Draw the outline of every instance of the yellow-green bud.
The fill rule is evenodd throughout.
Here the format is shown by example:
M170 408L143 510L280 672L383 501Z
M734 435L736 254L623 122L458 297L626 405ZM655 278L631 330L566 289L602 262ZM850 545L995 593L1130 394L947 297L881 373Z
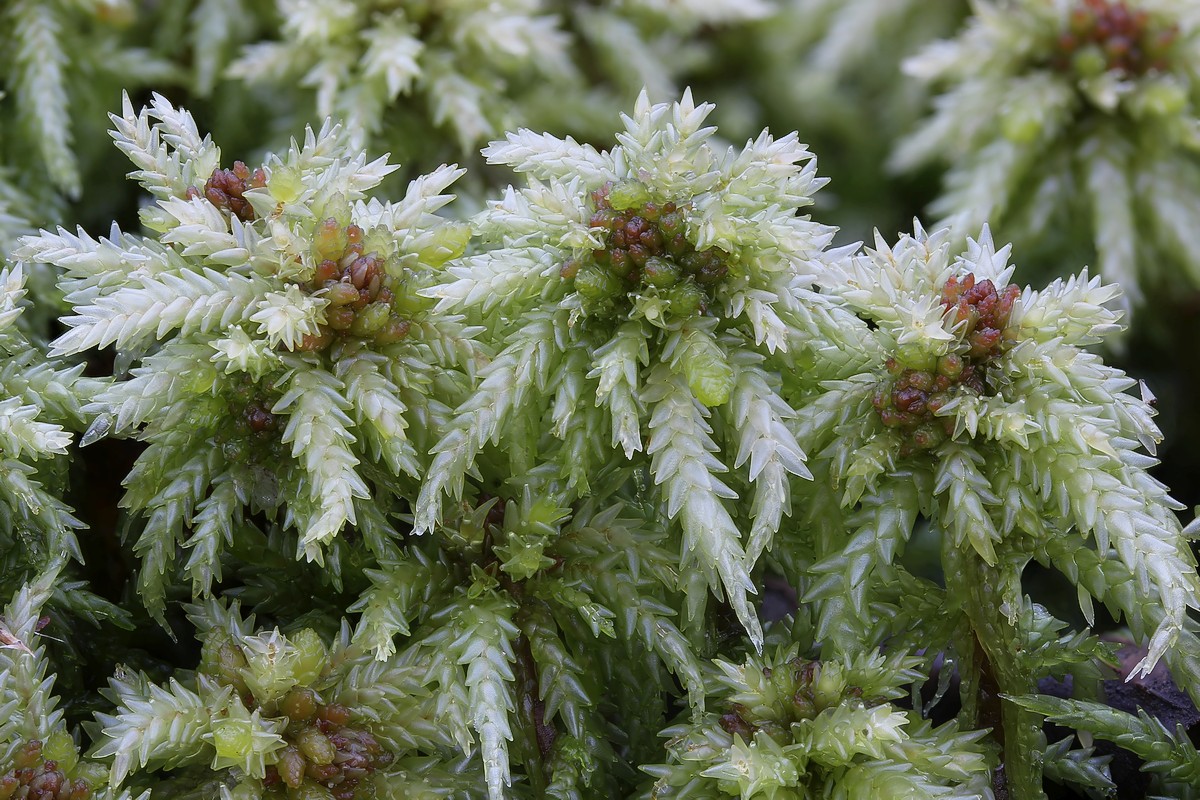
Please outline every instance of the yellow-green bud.
M656 257L651 257L646 262L643 273L645 282L650 285L660 288L666 288L672 286L678 281L682 271L679 265L672 260Z
M836 662L823 662L818 670L812 685L812 695L820 708L827 708L839 703L846 688L845 676Z
M529 512L528 518L530 527L538 527L543 526L550 528L563 518L564 513L557 503L550 498L542 497L535 501Z
M76 780L82 780L94 787L105 785L109 776L108 768L103 764L91 761L81 761L75 766L73 777Z
M311 763L323 765L332 763L336 755L336 748L330 740L314 726L305 729L298 735L296 743L300 751Z
M439 267L447 261L464 253L472 235L470 226L464 223L446 222L438 230L436 234L425 241L426 245L417 251L417 257L420 263L432 267ZM406 13L409 6L405 6Z
M607 271L593 265L586 265L579 270L574 280L576 290L585 300L597 301L614 297L620 293L621 287L619 279Z
M325 670L328 663L328 651L320 636L312 628L303 628L289 636L290 643L298 650L299 656L295 665L294 674L297 683L303 686L311 684L317 680Z
M709 408L719 406L728 401L735 383L734 370L723 360L702 358L691 358L684 366L684 375L692 392L701 403Z
M213 629L205 639L202 648L199 671L213 677L221 684L232 686L238 695L245 695L249 690L241 671L247 664L245 656L240 648L228 633L219 629Z
M267 184L268 191L275 200L282 203L289 203L297 199L303 190L303 184L299 172L292 168L280 165L272 169Z
M1108 61L1101 49L1095 45L1087 45L1075 53L1072 58L1072 69L1079 75L1083 77L1096 77L1104 73L1108 67Z
M902 365L900 372L905 367L915 370L934 371L937 365L937 356L931 353L920 344L901 345L896 354L895 359Z
M381 330L388 320L391 311L387 304L379 302L368 304L365 308L359 310L350 328L350 332L356 336L367 337Z
M225 719L213 721L211 742L219 757L229 759L241 759L253 746L254 739L253 735L254 725L249 719Z
M296 747L289 745L282 750L276 764L276 768L283 782L289 787L294 789L299 787L303 781L307 762Z
M56 730L49 735L43 745L42 750L42 757L46 760L56 761L62 771L70 775L78 762L78 753L73 738L64 731Z
M610 191L608 199L612 208L621 211L627 210L646 204L650 199L650 194L644 185L637 181L627 180L615 184Z
M696 314L704 303L704 291L689 278L671 287L666 295L670 310L674 314L681 317Z

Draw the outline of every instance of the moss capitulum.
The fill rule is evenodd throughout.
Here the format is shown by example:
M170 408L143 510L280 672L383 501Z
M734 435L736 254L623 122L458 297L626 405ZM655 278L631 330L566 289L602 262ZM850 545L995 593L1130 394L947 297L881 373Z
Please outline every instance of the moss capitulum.
M318 263L310 280L300 285L309 294L321 292L329 301L325 321L318 334L305 335L298 349L305 351L322 351L340 337L352 336L382 345L398 342L407 335L411 324L395 310L398 282L386 271L386 259L375 252L364 252L364 231L355 224L342 225L334 218L327 218L317 226L313 244L313 253ZM243 162L236 161L232 170L215 169L202 193L214 205L247 222L255 219L255 211L242 195L245 191L266 186L266 173L261 167L251 172ZM200 192L191 188L188 196L199 196Z
M652 292L665 299L671 315L683 317L706 312L712 300L710 292L729 272L723 253L715 248L699 251L687 240L684 210L674 202L659 204L651 201L646 188L635 182L627 181L616 184L610 182L590 194L596 210L589 221L590 227L604 232L605 246L592 252L588 258L568 262L561 270L562 278L571 280L590 311L613 309L620 300L632 294Z
M291 800L362 800L375 796L375 787L368 778L377 770L385 767L394 760L393 754L385 750L369 731L352 726L353 711L345 705L324 702L316 691L304 685L295 685L281 698L260 704L246 681L247 659L235 640L224 631L215 628L205 640L198 670L223 686L230 686L247 709L260 708L266 717L287 717L287 724L282 734L286 744L277 754L275 763L267 766L263 783L271 796L285 796ZM305 628L292 636L292 643L302 652L297 674L320 675L327 656L315 633Z
M904 436L901 455L935 447L954 431L954 418L936 416L937 412L952 400L956 390L982 394L986 391L986 367L990 361L1007 351L1013 343L1010 322L1013 306L1020 295L1020 288L1012 283L999 293L990 279L976 283L973 273L960 278L951 277L943 287L941 300L950 324L967 347L966 352L946 354L927 364L911 365L890 357L885 364L890 376L872 395L872 403L886 427L899 430Z
M1128 75L1139 76L1151 71L1168 71L1179 30L1178 25L1162 23L1144 9L1130 9L1125 0L1081 0L1070 12L1067 27L1059 33L1052 63L1057 70L1074 72L1083 77L1095 76L1107 71L1116 71Z
M749 708L737 703L731 704L719 720L719 725L728 733L739 736L749 742L758 731L764 731L778 741L789 741L791 723L814 718L827 709L837 705L847 698L861 702L869 708L885 702L885 698L864 698L862 689L856 686L845 686L836 696L830 697L819 688L823 667L822 662L796 657L777 669L763 668L763 675L779 688L791 694L791 702L777 711L783 712L783 719L755 720Z
M319 334L305 336L299 349L313 351L325 349L338 337L354 336L382 346L402 340L408 333L411 324L395 310L398 288L397 281L386 270L386 260L375 252L364 252L363 230L355 224L343 226L335 219L328 218L318 225L313 247L314 254L319 261L311 280L301 286L310 293L323 292L329 303L326 312L326 321Z

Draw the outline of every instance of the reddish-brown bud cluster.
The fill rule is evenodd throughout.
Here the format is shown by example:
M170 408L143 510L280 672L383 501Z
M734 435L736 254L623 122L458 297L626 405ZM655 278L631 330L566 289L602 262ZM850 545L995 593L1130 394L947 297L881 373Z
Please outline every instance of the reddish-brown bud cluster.
M1005 340L1013 307L1021 293L1020 288L1014 284L1010 284L999 294L990 279L976 284L974 275L970 273L960 280L951 276L942 290L942 304L949 311L954 311L953 324L965 323L966 327L960 334L970 347L967 355L974 360L987 359L1002 353L1012 342Z
M30 740L17 749L11 769L0 776L0 800L85 800L92 796L91 786L82 779L70 780L55 760L47 760L42 757L43 743L39 740Z
M889 358L885 364L892 379L874 391L872 402L884 425L904 433L901 456L935 447L954 431L954 420L949 417L938 417L937 412L951 401L956 390L983 394L986 388L985 374L988 362L1002 353L1012 345L1010 322L1012 308L1021 294L1018 286L1011 284L998 293L990 279L976 283L973 273L960 278L951 277L942 289L942 302L950 325L954 326L969 348L965 354L950 353L937 359L929 370L909 367L894 358Z
M386 273L384 259L374 252L364 252L363 231L358 225L341 226L336 219L328 218L318 225L314 245L315 254L319 260L313 279L303 286L310 293L322 291L329 301L326 311L326 321L319 334L306 336L299 349L312 351L324 349L338 336L354 336L370 340L378 344L389 344L402 340L407 334L411 324L394 311L393 305L396 298L393 278Z
M592 252L590 260L584 263L572 260L562 267L562 278L573 279L578 294L595 306L615 301L633 291L652 287L667 301L670 312L683 316L705 312L710 298L707 291L724 278L728 270L723 254L715 248L699 251L687 240L684 212L673 202L658 204L647 200L625 199L613 204L614 186L611 182L591 193L595 209L589 221L590 227L605 232L605 246Z
M262 168L256 168L252 173L242 161L235 161L232 170L216 168L204 186L203 194L213 205L229 211L243 221L255 220L255 213L251 205L244 197L244 191L266 187L266 174Z
M1125 0L1083 0L1070 11L1067 28L1058 35L1054 66L1060 69L1073 69L1086 74L1112 70L1131 75L1141 75L1152 70L1164 71L1169 68L1172 51L1179 34L1178 24L1158 24L1146 10L1129 8Z
M906 368L894 359L888 359L886 366L893 377L892 381L874 392L872 402L886 427L899 429L906 435L900 454L906 455L914 451L932 449L954 431L954 421L950 418L937 418L935 413L952 400L952 388L961 386L980 394L984 391L983 365L971 364L961 357L951 354L938 359L936 369L931 371Z
M229 389L224 396L228 419L232 424L221 426L214 438L229 461L238 462L249 460L259 463L270 463L275 457L283 455L284 449L279 437L279 417L270 412L276 398L270 385L262 386L249 375L242 373L239 379L232 380Z
M738 736L743 740L748 742L752 740L754 735L758 728L747 721L744 716L747 712L746 708L739 704L733 704L728 712L722 715L719 720L719 726L729 734Z
M229 409L239 433L244 437L259 437L273 434L277 428L278 418L269 410L274 403L262 393L261 389L249 375L243 375L241 380L235 384L228 398Z
M257 434L272 431L276 428L277 418L264 406L257 403L252 403L243 409L242 417L250 431Z
M349 726L352 714L347 707L337 704L323 704L312 689L298 687L291 690L280 703L279 710L288 716L289 723L283 734L287 744L280 753L277 763L267 767L264 785L274 794L287 792L291 796L305 785L324 787L335 800L357 800L374 796L374 787L368 779L376 770L387 766L393 759L370 733Z

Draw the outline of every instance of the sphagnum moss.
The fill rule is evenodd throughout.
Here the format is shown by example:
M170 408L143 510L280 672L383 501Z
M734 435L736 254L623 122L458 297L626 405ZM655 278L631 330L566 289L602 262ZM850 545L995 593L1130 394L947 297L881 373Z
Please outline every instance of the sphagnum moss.
M442 311L465 311L492 329L504 348L481 373L476 395L459 408L448 432L438 444L418 502L416 530L429 530L438 518L444 492L456 497L483 446L492 440L534 462L550 459L580 495L586 494L595 451L583 443L607 440L633 463L648 463L667 517L679 520L681 581L693 623L699 623L708 590L726 598L757 644L762 630L747 595L755 590L748 571L771 540L789 506L789 476L808 474L787 423L796 413L782 395L781 377L790 373L804 308L796 293L818 271L833 231L798 214L821 184L810 156L793 135L776 140L766 132L740 150L718 151L710 141L716 129L703 126L712 106L695 104L688 92L678 104L651 104L643 93L610 152L523 130L484 149L488 158L529 176L525 188L514 188L475 220L476 228L490 248L449 266L449 280L424 290ZM506 436L511 420L532 415L543 420L560 443L544 454L540 439ZM731 502L739 494L718 474L741 468L752 503L738 511Z
M1136 382L1085 350L1117 331L1116 289L1084 274L1040 290L1016 288L1006 254L986 233L953 260L946 232L835 250L831 230L802 215L823 182L798 137L763 134L740 148L723 149L688 93L671 105L640 99L611 151L522 130L484 151L521 180L466 224L440 213L459 170L445 166L413 182L399 203L366 199L390 169L352 148L331 124L256 166L229 160L163 97L114 117L114 138L155 200L140 211L145 235L47 232L23 240L20 257L60 269L72 312L48 355L17 317L24 266L6 267L0 325L4 465L24 488L3 498L7 574L19 588L0 622L0 791L102 797L347 800L379 796L482 798L888 796L987 797L990 788L1036 799L1043 775L1103 793L1113 782L1092 750L1044 740L1042 714L1154 755L1155 792L1192 791L1195 753L1180 736L1097 704L1107 647L1089 630L1072 631L1027 593L1022 570L1036 559L1077 590L1085 619L1098 599L1149 644L1142 671L1163 660L1188 692L1200 687L1196 568L1167 490L1147 473L1160 434ZM87 444L107 434L146 441L123 498L144 607L168 627L194 630L199 654L153 642L114 670L95 723L73 728L91 709L51 694L78 651L37 648L41 608L119 620L122 614L62 578L76 525L51 478L82 418ZM751 598L768 563L802 589L790 622L762 626ZM936 729L902 698L933 673L944 690L958 670L960 719ZM96 382L58 361L112 346L117 377ZM936 544L940 585L909 571L912 537ZM1030 697L1043 676L1071 677L1076 697L1064 704Z
M839 261L817 279L818 287L844 310L841 334L851 345L838 352L816 350L818 381L796 399L798 440L810 455L814 479L797 490L818 513L791 529L780 560L807 579L804 600L818 604L817 635L830 653L850 652L867 640L883 644L898 630L879 629L877 613L913 617L915 604L940 599L942 634L958 657L1011 694L1028 694L1055 664L1029 656L1039 635L1021 610L1029 605L1020 574L1034 558L1061 573L1076 586L1083 614L1091 620L1093 597L1151 641L1138 670L1144 675L1164 656L1194 693L1197 644L1188 612L1200 604L1194 556L1175 513L1180 507L1146 471L1160 433L1153 422L1154 410L1143 397L1128 393L1137 383L1082 348L1116 332L1115 289L1084 273L1037 291L1010 285L1009 248L996 248L987 229L952 261L948 230L928 235L918 227L915 234ZM1040 791L1041 729L1021 707L1003 705L1007 779L1023 797ZM929 585L930 596L918 601L909 594L913 582L903 561L904 549L923 518L940 540L945 590ZM1117 571L1142 577L1131 587L1083 578L1076 549L1118 562ZM1073 646L1082 665L1092 658L1081 642Z
M419 476L421 457L406 432L414 416L429 420L445 412L429 387L453 385L457 371L474 369L475 346L458 318L436 313L415 292L429 280L427 273L463 249L466 229L433 213L451 198L442 193L461 172L447 166L412 183L399 204L365 199L365 194L392 170L383 159L371 161L347 148L343 133L331 124L253 170L238 162L223 170L219 148L197 130L191 116L160 97L138 114L129 103L114 120L117 145L139 169L133 174L157 200L141 213L149 238L113 231L104 240L63 230L25 239L19 257L62 267L67 298L76 310L52 351L70 355L113 344L132 373L96 396L87 410L97 416L86 439L135 435L149 443L128 480L124 506L142 518L135 550L142 558L140 588L149 609L161 620L168 587L176 581L177 546L191 552L185 569L203 594L221 577L220 553L246 523L243 510L272 517L281 510L298 536L298 554L317 561L343 528L364 516L358 532L377 542L391 535L388 529L366 530L379 516L357 508L373 495L360 464L396 478Z
M1096 252L1095 268L1105 280L1122 284L1125 310L1138 308L1149 287L1200 286L1200 265L1189 222L1200 206L1197 190L1198 113L1200 109L1200 26L1189 3L1176 0L1081 0L989 2L976 5L976 12L956 39L932 44L906 64L907 71L940 91L923 123L898 143L892 161L903 170L934 162L945 162L944 192L930 209L962 239L989 222L1002 236L1026 244L1053 243L1054 252ZM1072 233L1056 237L1064 227Z

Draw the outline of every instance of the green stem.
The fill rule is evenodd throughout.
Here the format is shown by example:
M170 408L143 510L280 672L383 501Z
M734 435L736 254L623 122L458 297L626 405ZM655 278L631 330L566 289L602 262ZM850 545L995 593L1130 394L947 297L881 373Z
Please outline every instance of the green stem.
M547 725L544 719L544 706L538 695L537 665L532 653L528 639L524 634L517 638L514 649L517 657L518 712L527 768L526 772L533 797L544 797L547 785L546 761L552 749L555 733L553 725Z
M1016 800L1044 800L1042 759L1045 746L1041 718L1009 702L999 700L998 694L1018 695L1036 692L1036 680L1022 665L1019 655L1026 640L1006 611L1019 609L1021 603L1020 564L1004 563L989 565L973 549L956 547L947 540L944 552L948 593L962 602L976 641L977 670L986 677L979 685L979 704L981 716L995 718L995 704L999 702L999 726L993 733L1004 748L1004 775L1010 797Z

